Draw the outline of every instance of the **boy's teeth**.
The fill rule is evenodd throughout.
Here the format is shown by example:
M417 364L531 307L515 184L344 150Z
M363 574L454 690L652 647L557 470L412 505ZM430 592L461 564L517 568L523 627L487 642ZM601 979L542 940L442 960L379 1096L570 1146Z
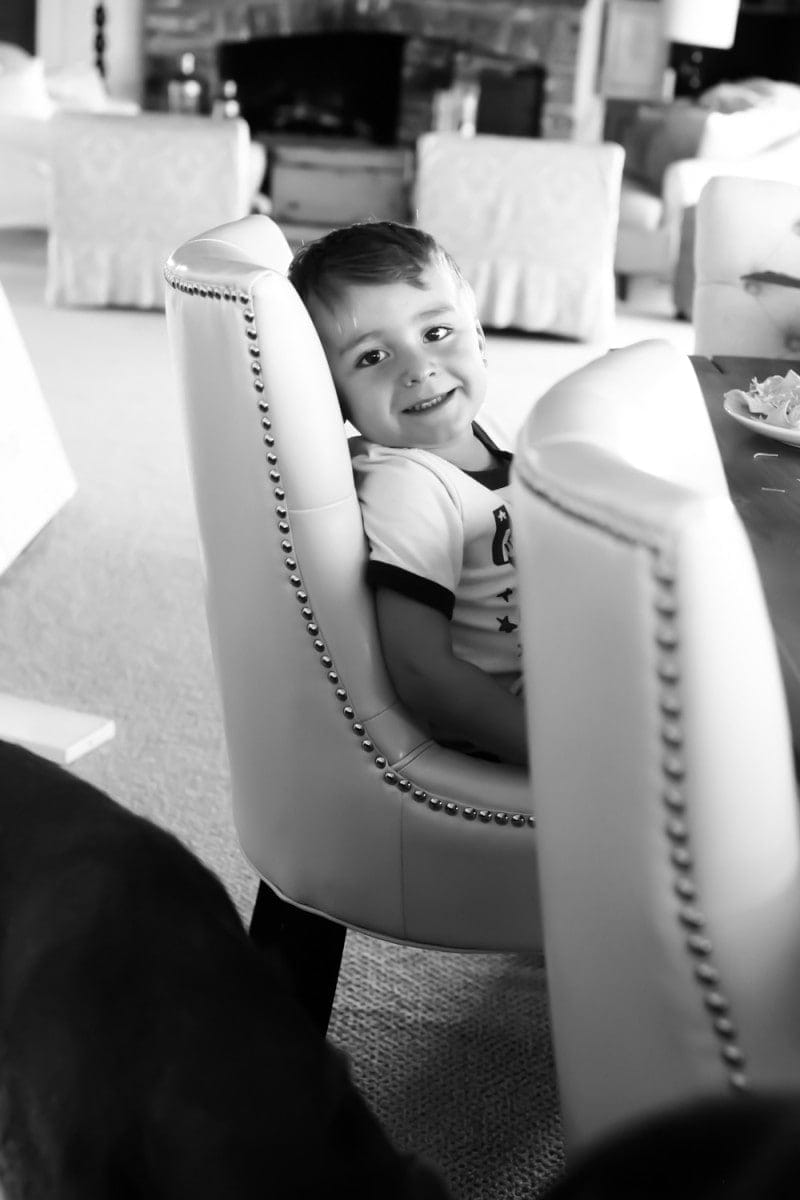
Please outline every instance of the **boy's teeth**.
M418 403L410 407L407 411L414 412L419 412L424 411L440 403L443 398L443 394L440 394L429 399Z

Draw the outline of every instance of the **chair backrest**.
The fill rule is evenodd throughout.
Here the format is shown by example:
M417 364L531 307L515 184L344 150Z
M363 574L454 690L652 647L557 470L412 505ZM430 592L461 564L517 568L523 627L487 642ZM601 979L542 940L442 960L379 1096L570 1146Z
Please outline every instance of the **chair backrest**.
M365 542L344 427L322 346L301 301L284 274L291 254L278 226L264 216L252 216L193 238L174 253L167 267L167 320L186 417L198 521L206 573L208 620L220 693L232 781L234 820L245 853L263 878L286 898L355 926L402 940L468 948L520 948L538 943L536 868L530 803L524 771L457 755L432 742L396 701L381 655L372 597L364 581Z
M513 474L533 794L536 798L545 945L556 1061L567 1142L573 1150L642 1115L707 1093L796 1085L800 1070L800 838L787 713L773 636L750 544L728 494L705 404L687 359L665 342L649 341L614 351L563 380L537 403L520 435Z
M706 183L696 207L695 280L693 311L696 353L710 356L726 354L771 357L800 357L800 156L798 152L798 184L776 180L721 175Z
M468 139L457 133L426 133L418 140L415 206L416 224L431 233L454 257L475 291L480 319L489 327L512 327L607 343L612 331L615 310L614 263L624 151L616 144L584 145L570 142L480 134Z
M132 115L66 112L57 114L51 122L52 207L48 246L47 298L50 303L163 307L163 268L169 253L193 232L244 216L249 210L251 182L249 128L244 120L214 121L198 116L149 112Z

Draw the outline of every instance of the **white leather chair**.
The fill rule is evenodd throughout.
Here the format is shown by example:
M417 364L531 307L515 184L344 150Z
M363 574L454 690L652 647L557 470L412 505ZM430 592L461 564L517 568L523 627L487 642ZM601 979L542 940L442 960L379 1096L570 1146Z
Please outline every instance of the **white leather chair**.
M731 502L705 406L689 360L664 341L648 341L613 351L561 381L536 403L519 436L513 478L532 783L536 804L543 920L555 1056L569 1154L646 1116L706 1096L797 1087L800 1076L800 844L789 726L774 639L749 541Z
M285 275L291 252L278 227L266 216L252 216L196 236L173 253L167 267L167 322L185 413L200 537L206 570L208 621L220 693L232 782L234 819L243 850L262 881L251 930L259 940L274 942L278 925L313 977L307 989L321 1025L327 1024L345 925L405 943L464 950L521 951L540 946L534 824L525 771L460 755L431 742L396 699L381 657L371 595L364 581L365 543L343 424L324 353L305 309Z
M698 200L695 251L695 284L693 314L696 353L710 356L723 354L800 359L800 172L797 183L722 175L706 184Z
M614 261L624 151L615 144L587 145L543 139L436 132L425 134L418 140L414 219L452 254L475 291L480 319L488 327L511 327L609 344L615 314Z
M195 230L247 215L266 162L264 147L251 141L248 125L241 119L214 121L204 117L149 112L132 115L61 112L51 120L52 210L48 241L46 296L50 304L103 307L163 308L163 266L171 250Z

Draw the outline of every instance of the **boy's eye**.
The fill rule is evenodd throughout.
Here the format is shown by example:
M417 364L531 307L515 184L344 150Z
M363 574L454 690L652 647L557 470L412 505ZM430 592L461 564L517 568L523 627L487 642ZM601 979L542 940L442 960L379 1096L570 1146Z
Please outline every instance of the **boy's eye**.
M448 326L440 325L427 330L424 336L425 341L439 342L448 336L453 330Z
M356 363L357 368L369 367L377 365L387 357L386 352L382 350L374 349L366 352L359 357Z

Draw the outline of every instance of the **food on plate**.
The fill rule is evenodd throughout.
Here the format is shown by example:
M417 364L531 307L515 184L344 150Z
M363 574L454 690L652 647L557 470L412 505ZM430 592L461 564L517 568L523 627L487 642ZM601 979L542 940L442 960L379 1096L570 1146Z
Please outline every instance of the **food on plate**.
M753 378L748 390L734 389L725 393L725 397L745 403L750 414L768 424L791 429L800 429L800 375L790 369L785 376L773 375L766 378L762 383Z

